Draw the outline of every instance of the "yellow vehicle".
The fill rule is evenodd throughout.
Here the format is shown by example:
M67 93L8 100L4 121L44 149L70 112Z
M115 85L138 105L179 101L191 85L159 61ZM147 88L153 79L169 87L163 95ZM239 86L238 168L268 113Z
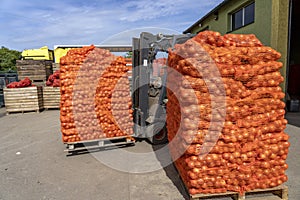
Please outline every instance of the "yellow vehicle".
M53 50L51 50L46 46L44 46L39 49L27 49L23 51L21 55L23 60L50 60L54 61L54 54Z
M60 63L60 58L66 55L69 50L75 48L80 48L84 46L90 46L88 45L55 45L54 47L54 51L55 63ZM109 50L112 52L128 52L132 51L132 47L129 45L95 45L95 47L99 47L100 48Z
M54 46L54 51L55 63L60 63L60 58L66 55L69 50L73 48L72 47L68 47L71 45L67 46L66 44L65 46L61 45L58 45Z

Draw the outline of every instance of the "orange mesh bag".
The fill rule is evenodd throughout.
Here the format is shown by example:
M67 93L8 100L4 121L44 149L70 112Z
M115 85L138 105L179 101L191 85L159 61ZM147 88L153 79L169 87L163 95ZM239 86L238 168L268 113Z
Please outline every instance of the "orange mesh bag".
M283 99L285 95L282 91L282 89L278 86L276 87L259 87L251 91L251 96L250 94L249 99L253 100L265 98L282 99Z
M254 76L261 75L273 72L276 72L283 67L281 62L273 61L266 62L260 61L258 64L254 65L246 64L248 65L237 65L233 66L235 72L234 77L237 80L245 82L250 81Z
M257 38L254 34L226 34L222 37L224 37L224 39L229 40L231 46L242 47L255 47L263 46L262 44Z
M273 87L280 86L278 85L284 81L284 79L281 75L280 72L272 72L267 74L254 76L250 81L245 84L246 87L253 89L259 87Z

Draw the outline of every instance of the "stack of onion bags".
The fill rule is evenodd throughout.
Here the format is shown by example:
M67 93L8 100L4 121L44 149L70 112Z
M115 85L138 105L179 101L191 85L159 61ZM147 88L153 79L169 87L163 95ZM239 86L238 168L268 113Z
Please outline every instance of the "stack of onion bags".
M70 142L92 140L102 138L109 138L123 136L132 135L132 128L133 124L132 119L131 101L129 87L129 82L127 74L128 69L124 58L115 56L106 50L90 46L87 47L72 49L68 51L67 55L61 58L60 65L61 94L60 115L62 138L64 142Z
M168 66L169 65L167 85L175 85L173 90L168 90L167 117L167 124L170 153L185 184L189 190L190 194L205 193L219 193L229 191L244 192L259 188L263 189L277 186L288 180L285 171L288 167L286 161L289 145L288 136L284 131L287 121L284 117L285 112L284 94L279 86L283 79L279 71L283 64L277 61L281 55L270 47L266 47L253 35L241 35L229 34L222 36L218 32L204 31L182 44L175 45L174 49L169 50ZM210 147L208 151L204 151L203 146ZM211 66L217 66L215 71L211 70ZM219 112L223 107L224 112Z

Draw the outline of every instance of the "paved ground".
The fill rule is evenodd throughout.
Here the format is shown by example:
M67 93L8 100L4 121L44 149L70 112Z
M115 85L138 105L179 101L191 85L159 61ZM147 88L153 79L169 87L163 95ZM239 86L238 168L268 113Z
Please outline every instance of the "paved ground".
M5 117L5 108L0 108L0 115L0 199L11 200L20 199L24 200L47 199L93 199L114 200L118 199L127 200L137 200L141 199L148 200L181 200L187 197L178 175L172 165L160 170L151 173L133 174L118 171L110 168L103 164L90 154L84 154L73 156L67 156L64 151L65 147L61 142L59 118L59 111L46 111L39 113L13 114ZM287 131L291 137L291 144L288 160L289 168L287 172L289 179L287 183L289 190L289 195L291 200L300 200L300 175L299 171L300 167L300 147L299 143L300 137L300 129L294 126L288 126ZM139 142L126 150L136 152L146 152L153 151L152 146L145 142ZM95 154L101 155L101 151Z

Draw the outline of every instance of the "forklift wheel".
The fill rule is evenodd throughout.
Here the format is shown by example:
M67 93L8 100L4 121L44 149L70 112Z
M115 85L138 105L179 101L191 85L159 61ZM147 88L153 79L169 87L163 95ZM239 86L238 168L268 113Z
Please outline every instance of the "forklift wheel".
M168 143L168 140L166 127L164 127L160 132L153 136L154 137L149 139L152 144L155 145L164 144Z

